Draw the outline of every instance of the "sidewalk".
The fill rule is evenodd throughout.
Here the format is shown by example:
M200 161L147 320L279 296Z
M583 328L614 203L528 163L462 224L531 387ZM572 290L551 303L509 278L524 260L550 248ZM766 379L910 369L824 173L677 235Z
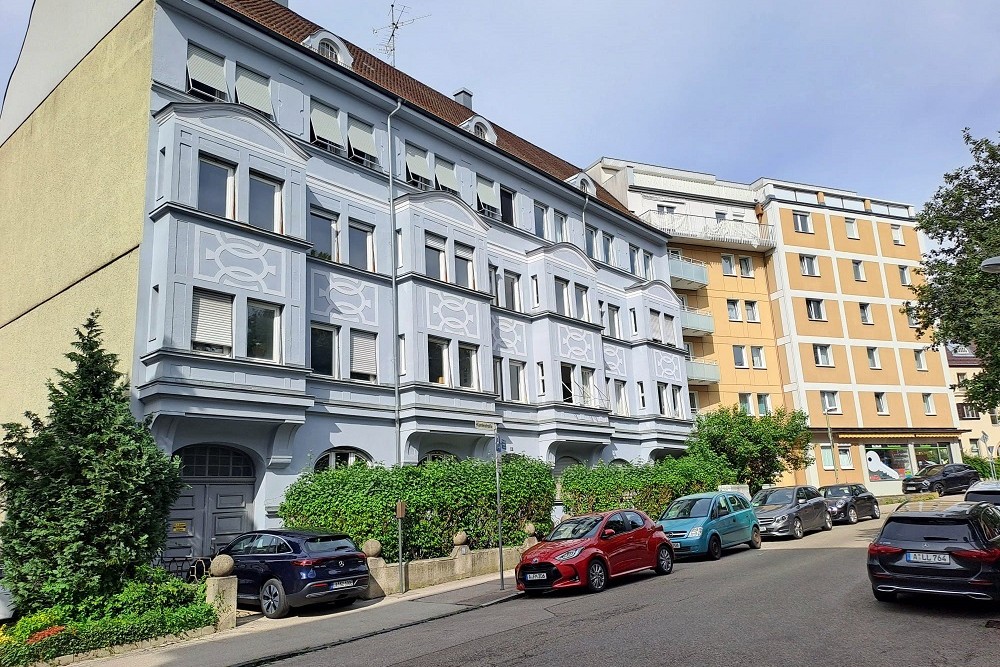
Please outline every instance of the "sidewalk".
M394 594L378 600L360 601L350 608L341 610L320 606L302 609L283 619L271 620L257 614L241 617L235 630L160 647L77 663L85 666L122 667L249 667L382 633L494 604L518 596L512 570L505 573L506 590L500 591L498 573L447 583L402 594Z

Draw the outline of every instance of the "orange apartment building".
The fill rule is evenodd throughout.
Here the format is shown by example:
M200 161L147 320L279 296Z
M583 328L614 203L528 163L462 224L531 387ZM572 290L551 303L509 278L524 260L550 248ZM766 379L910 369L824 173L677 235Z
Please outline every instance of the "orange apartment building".
M670 282L686 305L684 333L693 410L736 404L752 415L783 407L808 413L817 463L785 480L820 485L842 482L863 482L878 494L900 492L902 477L929 462L961 461L960 435L943 352L930 351L900 309L912 295L908 287L920 279L916 272L921 255L912 206L862 197L848 191L763 178L750 184L721 181L710 175L607 158L592 165L587 172L648 223L670 233Z

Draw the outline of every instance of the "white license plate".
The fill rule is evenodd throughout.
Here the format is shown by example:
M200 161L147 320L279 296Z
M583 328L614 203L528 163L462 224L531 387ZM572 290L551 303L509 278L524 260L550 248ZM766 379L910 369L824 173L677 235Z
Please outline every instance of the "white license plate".
M547 577L546 573L525 573L525 581L532 580L545 580Z
M344 580L340 581L332 582L330 586L331 589L336 589L350 587L354 585L354 580Z
M913 486L909 486L908 485L907 490L912 491L916 491L917 489L917 487Z
M761 532L766 532L768 529L768 527L766 526L760 526L759 528Z
M946 565L951 563L950 555L943 553L907 552L905 559L907 562L916 563L944 564Z

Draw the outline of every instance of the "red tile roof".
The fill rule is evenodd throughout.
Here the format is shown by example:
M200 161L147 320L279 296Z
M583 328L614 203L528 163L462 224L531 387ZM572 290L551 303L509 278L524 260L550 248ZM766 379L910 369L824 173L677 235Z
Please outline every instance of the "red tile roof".
M420 82L353 44L346 42L354 61L351 70L449 125L457 126L469 119L475 113L453 99ZM323 27L272 0L205 0L225 7L267 30L298 44ZM564 181L583 170L499 126L492 124L497 136L497 147L557 180ZM628 209L604 188L597 184L597 199L612 209L642 223Z

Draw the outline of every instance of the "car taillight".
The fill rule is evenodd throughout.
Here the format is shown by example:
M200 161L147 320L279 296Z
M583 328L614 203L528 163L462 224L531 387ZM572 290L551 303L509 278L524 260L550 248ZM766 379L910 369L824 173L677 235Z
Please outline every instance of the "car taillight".
M312 567L320 564L324 561L320 559L297 559L291 561L291 565L301 567Z
M983 563L991 563L1000 561L1000 549L993 548L984 550L955 550L950 552L953 557L971 560Z
M897 555L903 553L904 549L897 547L881 544L871 543L868 548L868 555L876 557L879 556L884 556Z

